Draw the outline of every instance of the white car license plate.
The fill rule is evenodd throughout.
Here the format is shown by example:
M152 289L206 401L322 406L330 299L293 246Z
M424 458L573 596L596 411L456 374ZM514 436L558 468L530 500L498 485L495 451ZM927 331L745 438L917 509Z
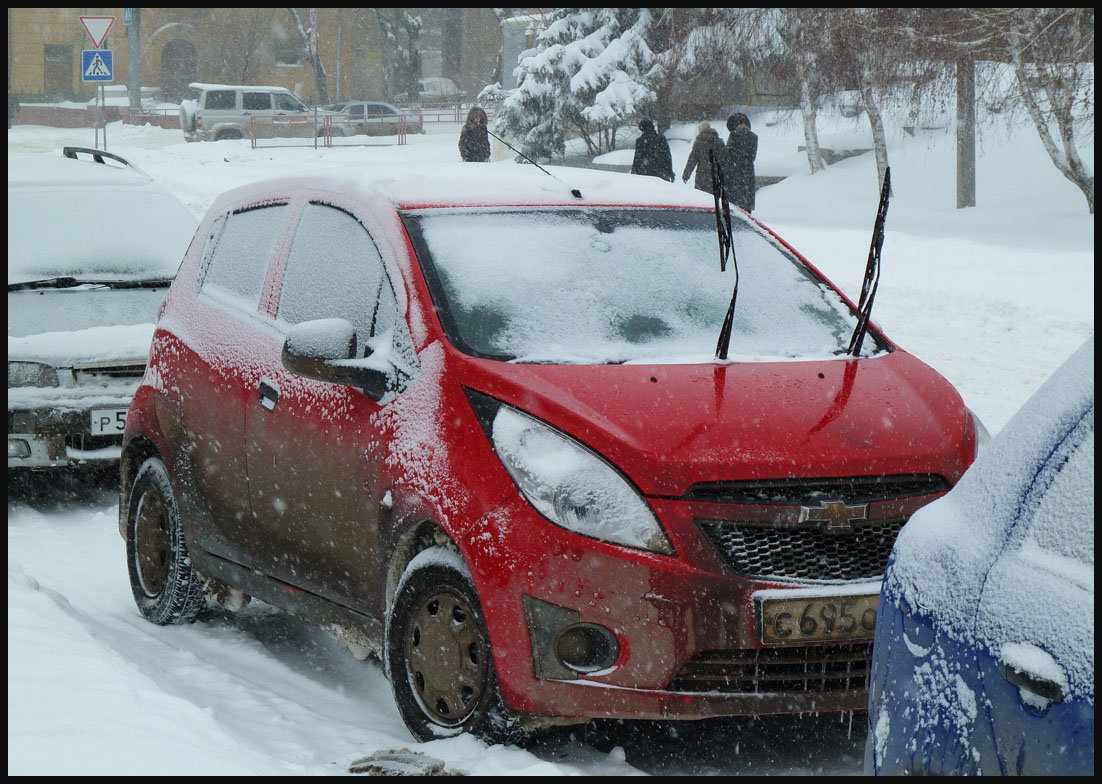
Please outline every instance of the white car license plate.
M90 411L90 434L95 435L107 435L122 434L124 431L128 409L98 409Z

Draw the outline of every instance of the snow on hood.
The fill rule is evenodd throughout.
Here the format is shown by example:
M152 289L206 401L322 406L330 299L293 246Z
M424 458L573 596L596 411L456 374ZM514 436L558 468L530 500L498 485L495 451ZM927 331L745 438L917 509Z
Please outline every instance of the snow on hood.
M147 361L155 325L149 324L93 327L72 332L51 332L21 337L8 337L8 360L40 361L60 368L87 364L117 362Z
M948 627L968 636L975 621L975 605L988 570L1006 542L1008 530L1018 517L1026 493L1034 482L1039 467L1045 464L1055 447L1093 405L1094 343L1093 336L1028 400L968 470L953 491L917 512L902 530L893 551L892 590L938 618Z

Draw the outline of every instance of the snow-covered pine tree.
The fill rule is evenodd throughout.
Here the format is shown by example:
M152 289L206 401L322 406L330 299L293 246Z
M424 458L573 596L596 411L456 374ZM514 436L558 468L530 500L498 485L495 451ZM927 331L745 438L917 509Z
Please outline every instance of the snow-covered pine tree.
M654 31L656 16L650 9L606 8L602 9L561 9L553 13L549 27L539 35L535 51L523 56L515 72L518 86L504 97L495 128L518 140L526 154L545 158L564 155L567 136L578 135L585 139L591 155L605 150L614 139L612 131L647 110L656 98L650 83L659 73L658 63L648 41Z

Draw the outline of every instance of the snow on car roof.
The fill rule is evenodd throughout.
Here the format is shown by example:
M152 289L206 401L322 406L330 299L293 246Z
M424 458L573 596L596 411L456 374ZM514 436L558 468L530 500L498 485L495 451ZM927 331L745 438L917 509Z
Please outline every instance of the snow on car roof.
M219 209L226 203L261 197L282 187L289 191L302 187L315 187L347 194L355 192L384 194L400 210L438 207L547 205L589 206L612 205L694 207L714 208L714 199L710 194L667 183L659 178L555 166L544 166L549 174L532 165L502 161L494 163L455 163L451 164L375 166L361 170L345 168L318 172L312 176L272 180L244 186L223 195L211 209ZM581 198L573 196L572 190L580 190Z
M111 162L102 164L87 160L75 160L58 155L35 153L8 153L8 190L29 188L69 186L110 186L114 187L137 186L147 186L150 182L149 177L134 169Z
M222 84L193 82L188 85L189 87L201 90L235 90L239 89L246 90L257 90L293 92L287 88L280 86L248 85L230 85Z

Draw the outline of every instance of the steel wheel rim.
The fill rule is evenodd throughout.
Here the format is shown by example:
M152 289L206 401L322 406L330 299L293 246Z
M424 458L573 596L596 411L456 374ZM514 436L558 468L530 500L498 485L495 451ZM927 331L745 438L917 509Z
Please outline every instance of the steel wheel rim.
M160 596L167 581L170 561L171 541L167 508L160 493L151 489L141 496L135 518L135 566L141 588L149 598Z
M450 591L437 590L417 604L407 633L404 647L406 666L411 688L423 711L432 721L445 726L457 726L469 717L479 704L487 686L489 649L470 604L464 598Z

